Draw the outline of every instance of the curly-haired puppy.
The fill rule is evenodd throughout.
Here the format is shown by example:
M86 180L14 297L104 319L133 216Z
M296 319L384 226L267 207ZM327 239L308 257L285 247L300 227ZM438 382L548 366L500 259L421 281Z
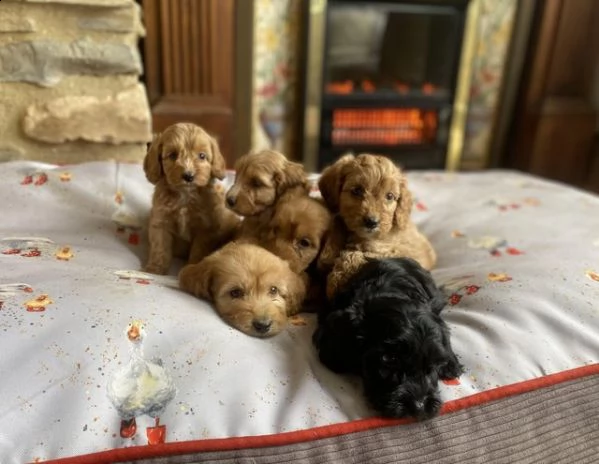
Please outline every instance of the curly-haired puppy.
M313 337L321 362L335 372L357 374L363 379L365 396L374 408L385 416L396 417L412 416L418 419L430 418L438 413L441 403L438 387L439 379L457 378L464 371L451 347L449 329L439 315L447 300L441 290L437 288L429 273L414 260L407 258L388 258L377 260L368 260L350 280L345 288L336 295L331 307L322 308L317 329Z
M294 272L299 273L306 271L311 264L316 260L330 227L331 221L331 214L323 202L318 199L307 196L295 196L278 202L273 213L272 219L268 225L268 230L259 244L278 256L287 261Z
M288 317L299 312L306 292L306 282L289 268L288 263L263 248L252 244L231 242L198 263L185 266L179 274L179 284L182 289L198 297L213 302L218 313L227 323L246 334L257 337L266 337L275 335L285 328Z
M261 151L248 153L237 160L234 167L236 174L234 182L226 194L226 204L230 209L244 218L236 238L251 241L268 231L276 203L283 197L309 195L310 185L302 164L289 161L283 154L276 151L268 150Z
M327 242L319 259L319 268L326 272L331 270L327 283L327 295L331 298L334 294L360 266L364 264L366 258L407 257L415 259L426 269L432 269L436 261L436 255L432 246L425 236L420 233L411 219L412 199L404 174L391 160L384 156L365 154L355 155L349 154L340 158L332 165L323 170L319 183L320 192L329 208L336 216L334 231Z
M224 194L213 185L215 179L223 179L225 175L225 161L219 149L217 142L201 128L191 123L179 123L170 126L154 138L144 160L144 169L148 180L155 186L149 223L149 258L143 270L157 274L166 274L171 264L174 249L185 249L188 263L195 263L231 239L239 224L239 218L224 206ZM180 247L181 239L187 243L187 247Z

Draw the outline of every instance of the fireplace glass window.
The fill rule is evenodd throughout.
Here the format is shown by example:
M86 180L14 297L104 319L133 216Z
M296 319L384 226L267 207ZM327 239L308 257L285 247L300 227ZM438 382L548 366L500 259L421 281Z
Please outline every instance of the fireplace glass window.
M391 92L402 95L421 95L450 96L454 85L455 65L459 52L461 28L461 16L453 7L441 5L421 5L409 3L399 3L339 2L331 1L327 17L327 40L324 63L324 89L326 94L335 95L385 93Z

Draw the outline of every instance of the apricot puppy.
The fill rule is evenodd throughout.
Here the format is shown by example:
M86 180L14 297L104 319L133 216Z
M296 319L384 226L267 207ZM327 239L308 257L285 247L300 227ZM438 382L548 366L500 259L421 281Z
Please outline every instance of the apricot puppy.
M287 317L299 313L306 291L306 282L289 268L288 263L263 248L252 244L231 242L198 263L185 266L179 274L179 284L182 289L200 298L213 302L216 310L223 320L233 327L248 335L256 337L270 337L280 332L287 326Z
M144 159L144 169L148 181L155 185L149 223L149 256L144 271L157 274L166 274L169 269L175 249L184 251L184 258L190 263L195 263L231 239L239 223L239 218L224 206L224 193L216 189L214 183L216 179L223 179L225 175L225 161L214 138L208 135L201 127L188 123L179 123L170 126L153 140Z
M329 272L327 283L327 295L331 298L359 268L367 258L407 257L415 260L428 271L436 264L436 254L431 244L411 220L412 198L405 175L389 158L380 155L362 154L355 156L350 154L342 157L323 171L318 183L321 193L330 210L336 215L332 231L319 258L318 267L325 272Z
M300 196L309 194L310 185L302 165L288 160L283 154L272 150L263 150L256 152L251 152L239 158L235 164L236 177L233 184L226 194L226 204L233 211L244 218L236 238L250 241L268 231L270 221L277 202L283 197Z

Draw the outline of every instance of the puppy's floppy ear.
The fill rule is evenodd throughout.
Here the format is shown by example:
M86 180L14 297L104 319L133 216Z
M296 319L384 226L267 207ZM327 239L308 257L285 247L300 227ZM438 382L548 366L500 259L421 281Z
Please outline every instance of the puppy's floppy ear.
M328 273L332 268L336 259L345 247L347 232L346 228L341 219L336 215L331 222L331 226L322 242L321 249L317 258L317 269L323 273Z
M338 212L339 208L339 197L345 178L345 173L348 166L356 157L352 154L346 154L340 158L333 164L325 168L322 173L318 182L318 186L322 196L329 209L334 213Z
M287 273L286 282L287 280L287 290L284 298L286 302L286 310L288 317L300 312L306 295L308 284L308 277L306 273L302 273L301 276L297 274L289 269Z
M211 136L210 140L210 144L212 153L212 166L211 173L212 177L222 180L226 177L226 163L224 158L221 152L217 140Z
M212 290L211 290L213 275L213 268L212 261L208 257L195 264L190 264L183 267L178 276L180 288L185 291L194 295L199 298L210 300L212 299Z
M292 187L303 185L308 187L308 182L306 173L302 164L285 160L282 170L278 171L274 173L274 180L276 184L277 191L277 195L281 195L286 190Z
M413 205L413 200L412 195L408 188L406 179L401 174L400 187L400 197L399 197L394 215L394 224L400 230L405 229L409 223Z
M155 134L152 142L147 145L147 152L143 164L144 171L149 182L155 184L159 181L163 174L162 161L161 162L162 148L161 134Z

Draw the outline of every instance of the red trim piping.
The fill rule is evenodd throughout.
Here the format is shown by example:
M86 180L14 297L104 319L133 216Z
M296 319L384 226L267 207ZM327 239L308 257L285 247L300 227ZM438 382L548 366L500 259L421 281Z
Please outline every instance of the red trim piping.
M49 464L94 464L109 463L214 451L280 446L323 439L378 428L411 423L413 419L403 419L395 420L376 417L277 434L175 442L157 445L147 445L108 450L85 455L46 461L42 462ZM599 374L599 364L592 364L529 380L495 388L463 398L444 403L440 414L445 414L539 389L576 379Z

